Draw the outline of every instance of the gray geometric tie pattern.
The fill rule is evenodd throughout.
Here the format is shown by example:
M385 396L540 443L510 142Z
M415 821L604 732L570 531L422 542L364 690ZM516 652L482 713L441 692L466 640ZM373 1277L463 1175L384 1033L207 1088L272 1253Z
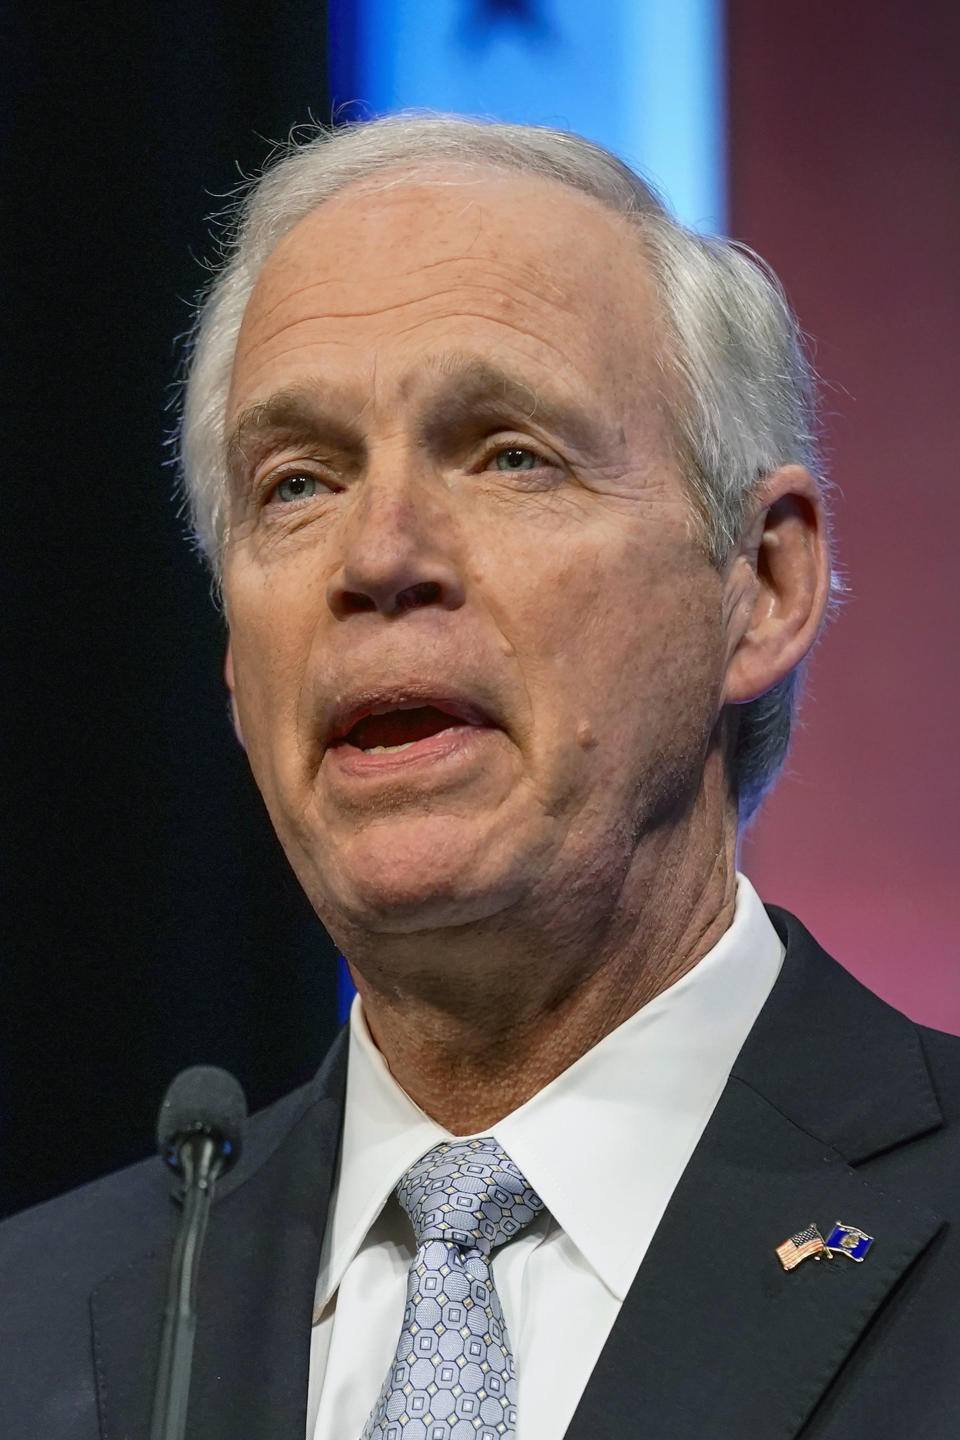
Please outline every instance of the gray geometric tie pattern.
M418 1249L410 1267L403 1324L395 1359L360 1440L515 1440L516 1388L514 1360L500 1303L490 1272L491 1251L515 1235L544 1207L514 1163L492 1137L438 1144L404 1175L395 1192L413 1226Z

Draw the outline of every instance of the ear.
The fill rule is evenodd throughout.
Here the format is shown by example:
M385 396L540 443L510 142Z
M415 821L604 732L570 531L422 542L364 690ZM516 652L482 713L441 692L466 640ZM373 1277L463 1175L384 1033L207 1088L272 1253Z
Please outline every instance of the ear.
M795 668L811 649L826 612L830 588L830 563L825 518L819 488L808 470L794 464L777 470L761 484L741 545L726 569L725 603L728 635L728 656L723 703L744 704L769 690Z
M245 744L241 726L236 698L236 692L234 666L231 645L228 640L225 656L224 667L224 677L229 693L229 707L234 730L241 746L245 748Z

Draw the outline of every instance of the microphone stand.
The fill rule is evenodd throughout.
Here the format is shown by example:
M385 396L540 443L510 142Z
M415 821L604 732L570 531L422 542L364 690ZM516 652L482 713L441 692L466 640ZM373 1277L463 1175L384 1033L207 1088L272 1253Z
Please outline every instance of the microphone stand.
M196 1134L187 1138L180 1148L180 1161L184 1176L183 1208L171 1262L149 1440L184 1440L196 1325L196 1297L198 1270L215 1182L224 1166L223 1142L205 1134Z

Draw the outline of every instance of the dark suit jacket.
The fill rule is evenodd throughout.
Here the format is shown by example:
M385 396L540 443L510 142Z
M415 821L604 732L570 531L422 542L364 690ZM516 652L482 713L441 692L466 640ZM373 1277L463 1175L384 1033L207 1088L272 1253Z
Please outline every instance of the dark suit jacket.
M873 996L826 956L792 916L771 912L788 945L783 969L662 1221L566 1435L569 1440L902 1440L958 1440L960 1415L960 1040L917 1027ZM160 1163L152 1160L15 1218L0 1229L0 1435L5 1440L146 1440L169 1251L177 1217ZM223 1182L212 1213L203 1265L189 1435L204 1440L304 1440L311 1310L343 1103L346 1049L342 1034L312 1085L265 1111L254 1121L244 1162ZM841 1257L783 1272L774 1247L813 1221L823 1228L839 1220L869 1232L876 1242L861 1265Z

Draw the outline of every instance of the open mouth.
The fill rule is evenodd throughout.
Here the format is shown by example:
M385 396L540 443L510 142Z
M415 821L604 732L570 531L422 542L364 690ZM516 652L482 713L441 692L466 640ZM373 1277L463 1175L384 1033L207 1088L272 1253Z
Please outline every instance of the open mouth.
M335 746L350 746L366 754L398 753L444 731L470 724L462 716L446 712L431 704L417 707L389 710L381 714L369 714L360 719L342 736L331 741Z

